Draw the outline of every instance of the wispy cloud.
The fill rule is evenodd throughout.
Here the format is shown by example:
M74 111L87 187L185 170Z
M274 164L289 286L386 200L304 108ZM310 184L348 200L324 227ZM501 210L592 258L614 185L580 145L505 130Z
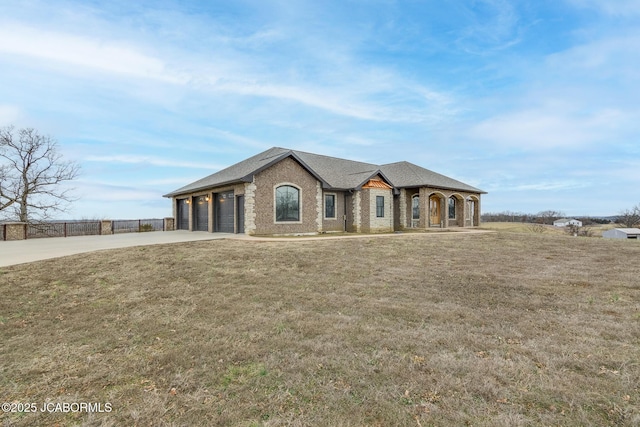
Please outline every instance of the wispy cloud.
M438 120L447 107L449 95L425 86L409 82L389 68L374 67L341 57L334 64L337 68L317 81L301 78L295 69L282 74L282 61L264 58L257 47L251 58L242 50L247 44L272 43L281 36L281 30L272 29L255 33L243 38L232 38L222 35L224 47L212 46L213 52L179 52L173 47L149 49L148 43L130 39L102 38L72 33L63 29L45 29L8 21L0 27L0 52L9 55L32 58L40 67L48 64L58 72L104 82L105 74L116 78L128 78L179 86L183 89L272 99L291 103L291 109L297 105L319 110L327 113L369 121L414 122ZM309 52L290 52L291 55L302 55L299 66L304 67L316 60L314 52L318 46L310 46ZM156 87L148 96L155 99L160 88ZM98 21L97 25L109 26ZM258 66L261 72L253 71Z
M594 9L616 17L625 17L629 18L640 15L640 3L635 0L617 0L613 1L605 0L568 0L569 3L579 7L582 7Z
M569 150L578 150L600 142L615 133L617 125L627 121L628 115L620 111L611 110L597 111L589 113L578 111L536 109L498 115L482 121L472 127L467 135L474 139L489 142L493 145L516 148L524 152L535 151L546 151L554 149Z
M205 162L196 162L160 157L136 155L113 155L109 156L87 156L84 160L88 162L113 163L114 164L118 163L147 165L165 167L175 167L210 170L214 171L222 168L222 166Z
M553 181L549 182L540 182L516 185L512 187L502 187L501 190L506 191L548 191L571 190L590 187L590 184L583 181Z
M12 105L0 105L0 124L8 124L15 123L23 114L20 108Z
M75 66L86 67L103 72L120 74L134 77L159 80L170 83L182 84L186 81L185 77L167 71L165 63L158 59L144 54L122 42L94 39L84 36L80 37L65 33L45 31L25 26L13 24L0 27L0 53L27 56L44 61L52 61Z

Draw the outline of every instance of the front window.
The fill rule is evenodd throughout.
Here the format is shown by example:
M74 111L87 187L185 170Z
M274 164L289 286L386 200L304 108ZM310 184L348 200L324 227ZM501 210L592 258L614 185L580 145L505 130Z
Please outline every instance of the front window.
M276 188L276 222L299 221L300 219L300 214L299 210L300 202L300 190L292 186L284 185Z
M456 217L456 200L454 197L450 197L449 200L449 219L455 219Z
M376 215L379 219L384 217L384 196L376 196Z
M336 196L333 194L329 194L325 195L325 218L336 218L335 204L335 200Z
M416 220L420 218L420 217L419 196L414 196L412 199L412 219Z

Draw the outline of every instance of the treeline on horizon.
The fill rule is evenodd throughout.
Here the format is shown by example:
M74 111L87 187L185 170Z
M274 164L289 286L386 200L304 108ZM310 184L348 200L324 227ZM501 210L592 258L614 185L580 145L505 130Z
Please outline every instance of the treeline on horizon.
M552 225L555 220L567 217L564 213L557 211L544 211L534 214L518 212L505 211L503 212L494 212L482 213L481 218L482 222L510 222L531 223L535 223ZM600 224L609 224L617 220L617 216L601 217L596 217L583 216L579 217L571 217L571 219L575 219L581 221L583 225Z

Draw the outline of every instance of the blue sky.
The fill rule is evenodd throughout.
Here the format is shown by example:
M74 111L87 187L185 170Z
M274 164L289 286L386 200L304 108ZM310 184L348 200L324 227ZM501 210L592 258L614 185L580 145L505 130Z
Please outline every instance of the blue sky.
M278 146L379 164L407 160L488 191L482 202L483 212L560 210L569 215L613 215L640 202L640 1L626 0L313 1L106 1L12 0L0 2L0 126L33 127L58 139L63 155L82 164L82 174L73 184L79 198L65 218L138 218L171 216L171 204L162 195L268 148Z

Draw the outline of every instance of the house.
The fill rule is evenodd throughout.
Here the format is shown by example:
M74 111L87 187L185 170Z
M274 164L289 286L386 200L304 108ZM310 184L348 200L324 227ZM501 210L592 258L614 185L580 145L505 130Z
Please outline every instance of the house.
M617 228L615 229L608 230L602 233L602 237L606 238L633 239L640 239L640 228Z
M570 225L576 226L578 227L582 227L582 222L578 220L574 219L563 218L554 221L553 225L557 227L566 227Z
M196 231L243 233L251 235L272 235L313 234L329 232L348 232L365 233L388 232L410 228L446 227L471 227L479 225L481 196L484 191L408 162L377 165L331 157L278 147L274 147L165 195L172 200L176 229Z

